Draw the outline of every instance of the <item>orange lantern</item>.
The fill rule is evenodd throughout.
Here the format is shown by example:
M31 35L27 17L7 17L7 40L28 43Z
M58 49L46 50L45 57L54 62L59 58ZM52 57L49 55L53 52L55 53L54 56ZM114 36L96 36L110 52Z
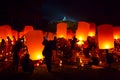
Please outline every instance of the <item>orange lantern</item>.
M78 27L76 31L76 37L78 40L85 41L87 40L88 33L90 25L89 23L85 22L79 22L78 25Z
M56 34L57 38L66 38L67 34L67 24L62 22L63 23L58 23L57 26L57 30Z
M54 38L54 33L48 32L48 40L53 40Z
M43 39L43 34L41 30L33 30L35 31L31 31L25 34L26 44L27 45L30 56L30 57L32 60L36 60L43 59L44 58L42 54L42 53L44 46L42 45Z
M96 27L95 23L90 23L90 28L88 34L88 36L92 36L91 37L95 36L96 32Z
M113 33L114 39L120 39L120 26L117 26L113 27Z
M16 30L12 30L12 36L14 36L17 41L18 38L18 32Z
M20 32L19 33L19 38L23 37L24 36L24 32L22 31Z
M98 26L98 41L99 49L107 49L114 48L114 43L113 34L113 30L112 25L107 24L103 24L103 25Z
M31 31L35 30L33 28L33 26L25 26L24 29L24 34L25 34L30 31Z
M67 39L73 39L74 35L75 34L71 31L73 30L67 30Z
M9 36L11 40L12 38L11 26L7 25L4 25L0 27L0 37L6 40L7 36Z

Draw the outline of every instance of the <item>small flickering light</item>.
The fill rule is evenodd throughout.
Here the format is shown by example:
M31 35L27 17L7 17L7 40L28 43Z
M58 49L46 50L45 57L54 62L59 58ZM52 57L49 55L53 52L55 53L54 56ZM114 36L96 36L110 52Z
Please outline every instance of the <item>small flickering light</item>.
M79 53L75 54L78 56L79 56Z
M8 55L8 53L5 54Z
M37 63L36 66L39 66L41 64Z
M102 61L100 61L99 64L102 64Z
M82 63L82 60L80 58L80 63Z
M2 50L2 53L4 53L4 50Z
M13 40L11 43L12 44L14 44Z
M61 59L59 65L61 68L62 64L62 60Z
M2 53L1 55L0 53L0 57L3 57Z
M9 52L9 54L12 54L12 52Z
M89 53L90 56L93 54Z
M21 42L24 42L24 40L21 40Z
M7 57L5 60L6 61L8 61Z
M82 62L81 66L84 67L84 64Z
M38 62L42 63L44 61L41 60Z

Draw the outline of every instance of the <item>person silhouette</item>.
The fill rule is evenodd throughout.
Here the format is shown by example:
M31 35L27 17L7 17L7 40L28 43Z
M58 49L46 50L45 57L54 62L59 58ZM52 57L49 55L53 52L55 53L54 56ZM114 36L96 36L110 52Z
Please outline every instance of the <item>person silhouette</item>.
M12 49L13 57L13 67L15 71L18 71L19 59L20 58L19 55L20 49L21 49L23 44L22 43L20 39L18 39L18 40L15 45L14 45Z
M34 70L34 65L31 59L30 60L30 56L29 53L26 53L22 59L21 62L22 68L24 72L31 72L31 74Z
M45 46L43 52L43 56L45 56L45 62L49 73L50 72L51 72L52 67L51 63L52 53L52 41L50 41L52 40L48 41L43 45Z

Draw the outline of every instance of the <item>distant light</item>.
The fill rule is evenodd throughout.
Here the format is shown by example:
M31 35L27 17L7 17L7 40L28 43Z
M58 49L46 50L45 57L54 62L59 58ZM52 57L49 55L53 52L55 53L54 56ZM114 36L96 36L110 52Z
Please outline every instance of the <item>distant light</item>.
M63 20L64 21L66 21L66 17L64 15Z

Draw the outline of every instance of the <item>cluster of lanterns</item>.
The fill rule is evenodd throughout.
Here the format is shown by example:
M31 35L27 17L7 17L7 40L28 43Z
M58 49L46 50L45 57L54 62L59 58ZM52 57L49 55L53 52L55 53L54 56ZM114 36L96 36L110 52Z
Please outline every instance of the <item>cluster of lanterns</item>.
M97 33L97 35L96 34L96 25L94 23L90 23L82 21L80 22L78 22L78 26L75 33L72 33L72 30L67 30L67 23L63 22L57 24L57 28L56 33L47 32L45 33L44 31L40 30L34 30L32 26L25 26L24 30L18 33L16 30L12 30L10 26L8 25L6 25L0 26L0 37L4 39L5 39L7 35L8 36L12 39L13 34L14 35L16 39L17 39L24 36L25 40L25 44L28 46L28 50L30 55L30 58L33 60L43 59L44 58L42 54L42 51L44 47L42 44L43 38L46 34L48 36L48 40L53 40L55 34L57 38L59 38L72 39L74 35L75 37L76 35L76 37L80 42L77 43L82 44L83 44L83 41L86 41L88 36L94 37L97 36L97 40L98 40L99 49L107 49L114 48L114 39L119 39L120 37L120 27L112 27L112 25L106 24L105 24L98 26Z

